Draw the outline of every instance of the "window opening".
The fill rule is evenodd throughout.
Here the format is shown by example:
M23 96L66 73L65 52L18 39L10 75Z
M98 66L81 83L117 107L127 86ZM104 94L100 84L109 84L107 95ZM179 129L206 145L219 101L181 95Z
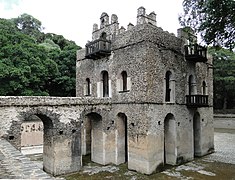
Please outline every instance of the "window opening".
M127 73L128 72L124 71L121 73L122 77L123 85L122 89L123 91L127 91Z
M168 71L167 70L165 78L166 84L165 100L167 102L169 102L171 97L170 96L171 92L170 85L170 81L171 73L172 72Z
M91 91L90 87L91 83L89 78L87 78L86 81L86 89L87 91L86 95L89 96L91 95Z
M103 97L109 97L109 85L108 72L106 71L105 70L102 74L103 88Z
M202 86L202 94L205 95L206 95L206 83L207 82L203 81Z

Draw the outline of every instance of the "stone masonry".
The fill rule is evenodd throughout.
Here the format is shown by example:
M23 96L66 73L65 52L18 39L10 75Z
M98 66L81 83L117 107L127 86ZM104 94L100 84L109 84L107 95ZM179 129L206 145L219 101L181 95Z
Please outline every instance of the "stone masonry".
M178 30L178 37L165 31L156 26L156 14L153 12L148 15L142 6L137 11L137 25L128 24L127 30L123 27L119 28L117 15L112 14L110 23L108 13L102 13L100 20L100 26L93 24L92 41L88 42L85 49L77 51L77 96L89 99L96 97L111 102L111 107L103 116L95 111L91 114L87 114L87 119L82 122L82 154L91 154L91 160L104 165L110 163L119 164L127 162L129 168L143 173L150 174L159 169L166 164L176 165L191 160L196 156L202 156L214 151L213 126L213 100L212 59L206 54L206 50L196 44L196 38L188 28Z
M7 140L15 147L20 150L22 144L21 141L23 130L21 125L26 122L31 122L31 117L36 115L43 123L44 128L43 132L43 169L47 172L53 175L60 175L79 171L81 167L81 121L86 117L83 115L95 109L98 113L102 114L103 110L106 112L110 105L108 101L104 102L100 99L95 98L91 101L85 98L70 98L48 97L23 97L20 96L16 97L0 97L0 137Z
M77 51L76 70L77 79L76 88L77 97L0 97L0 136L10 142L15 148L20 149L22 144L21 140L23 131L21 127L23 123L28 122L35 116L43 122L43 167L46 172L57 175L79 171L82 165L82 155L91 154L91 160L102 165L127 163L129 169L148 174L158 171L167 164L176 165L193 159L197 156L202 156L214 151L213 106L213 95L212 60L206 53L206 49L196 43L196 38L190 28L178 29L178 37L157 27L156 14L153 12L147 15L145 8L141 7L137 10L137 25L129 24L127 30L123 27L119 27L117 15L111 15L111 23L107 13L102 13L100 20L100 25L93 24L92 41L88 42L85 49Z

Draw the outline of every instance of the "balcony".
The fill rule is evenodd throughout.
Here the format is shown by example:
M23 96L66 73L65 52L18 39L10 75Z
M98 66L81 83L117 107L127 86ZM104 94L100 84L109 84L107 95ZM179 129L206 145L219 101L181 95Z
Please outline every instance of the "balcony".
M111 53L111 41L104 39L98 39L96 40L86 44L86 53L85 57L89 59L99 59L103 57L109 56Z
M189 107L207 107L208 105L208 95L186 95L186 105Z
M192 44L190 45L185 45L185 56L186 60L196 62L207 62L207 48L199 45L197 44Z

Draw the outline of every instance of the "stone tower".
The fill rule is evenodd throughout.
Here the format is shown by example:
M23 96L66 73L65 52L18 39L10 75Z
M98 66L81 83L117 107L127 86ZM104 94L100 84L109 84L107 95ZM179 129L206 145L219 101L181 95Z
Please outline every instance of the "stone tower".
M191 160L196 156L202 156L212 152L214 148L213 119L213 102L212 59L207 55L206 48L198 45L194 36L189 35L189 31L185 29L178 29L178 37L163 30L156 25L156 14L153 12L148 15L144 7L140 7L137 11L137 25L129 24L127 30L123 27L119 27L118 18L115 14L111 16L111 23L107 13L102 13L100 20L100 26L94 23L91 42L87 43L85 48L77 52L76 72L77 79L76 92L78 97L86 98L88 103L98 98L100 102L109 105L107 109L98 109L94 108L88 112L83 122L82 145L83 154L91 153L91 160L104 165L111 163L117 164L128 163L128 168L147 174L151 174L158 168L167 164L176 165Z

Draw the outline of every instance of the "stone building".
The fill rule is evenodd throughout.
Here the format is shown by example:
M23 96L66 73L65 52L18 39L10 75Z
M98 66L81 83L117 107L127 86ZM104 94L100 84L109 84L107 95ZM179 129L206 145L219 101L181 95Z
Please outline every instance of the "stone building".
M107 13L102 13L100 20L100 25L93 24L92 40L86 44L86 48L77 51L76 72L77 79L76 92L78 97L85 97L91 100L98 97L108 104L110 108L100 110L95 107L88 110L86 115L82 122L82 151L83 155L91 153L91 160L97 163L105 165L111 163L116 164L127 163L129 168L149 175L166 164L175 165L192 160L196 156L202 156L214 151L213 108L213 78L212 59L207 56L206 48L197 44L196 39L189 28L179 29L177 37L157 27L156 16L154 12L147 14L144 7L140 7L137 11L137 25L129 24L127 28L119 27L117 15L113 14L110 21Z

